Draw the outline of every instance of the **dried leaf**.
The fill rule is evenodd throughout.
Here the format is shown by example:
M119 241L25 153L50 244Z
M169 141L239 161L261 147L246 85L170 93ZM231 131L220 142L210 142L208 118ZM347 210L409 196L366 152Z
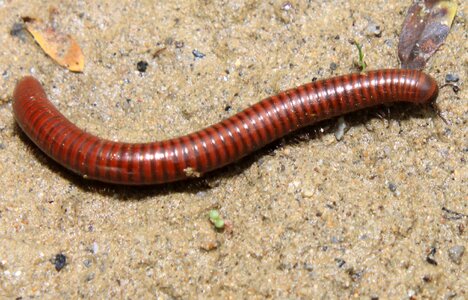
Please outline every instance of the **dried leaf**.
M23 20L25 22L26 28L46 54L47 54L60 65L65 67L74 72L82 72L84 68L84 56L80 47L73 37L67 34L58 31L54 28L39 20L28 17L24 17Z
M457 10L457 5L454 1L446 0L424 0L420 1L416 1L409 9L405 20L403 26L399 42L398 52L402 68L416 69L420 69L424 68L426 61L430 58L446 39Z

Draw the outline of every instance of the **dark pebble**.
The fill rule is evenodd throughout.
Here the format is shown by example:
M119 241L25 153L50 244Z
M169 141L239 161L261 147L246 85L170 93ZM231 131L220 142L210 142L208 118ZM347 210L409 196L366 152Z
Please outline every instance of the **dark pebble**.
M137 69L138 71L144 73L142 72L146 72L148 65L149 64L145 61L139 61L137 64Z
M192 51L192 53L195 57L196 58L204 58L206 55L199 51L195 49L195 50Z
M423 279L424 282L428 283L432 281L432 279L430 275L424 275L422 279Z
M437 261L433 258L429 256L427 257L426 258L426 262L430 263L429 264L437 266L438 265Z
M66 260L67 260L65 255L60 253L61 254L57 254L54 259L53 262L54 265L56 270L59 271L64 268L66 264Z
M435 261L435 257L436 251L437 251L435 247L431 247L431 248L426 258L426 262L430 263L429 264L437 266L438 264L436 260Z
M338 267L340 268L344 266L346 263L343 259L338 258L334 260L336 261L334 262L336 262Z
M10 35L21 38L22 40L25 36L25 34L23 30L24 29L24 25L21 23L14 23L10 31Z
M223 109L227 112L229 111L233 108L229 105L228 105Z
M330 69L333 71L337 69L338 67L339 66L335 63L331 63L330 65Z
M458 82L459 80L459 76L455 74L450 74L450 73L445 76L445 81L448 82Z
M394 192L398 189L397 188L396 184L390 182L388 185L388 187L390 190L390 191Z
M313 271L313 265L309 263L304 263L304 269L308 271Z

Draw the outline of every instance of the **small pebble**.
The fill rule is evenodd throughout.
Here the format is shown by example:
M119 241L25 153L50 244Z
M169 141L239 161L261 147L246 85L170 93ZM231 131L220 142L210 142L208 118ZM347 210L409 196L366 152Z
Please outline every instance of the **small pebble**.
M427 256L426 257L426 262L427 262L432 265L437 266L438 264L439 263L435 260L436 248L432 247L431 247L429 252Z
M281 9L285 11L287 11L291 9L293 7L291 3L289 2L284 2Z
M92 246L92 250L93 254L97 254L99 249L98 245L95 241Z
M337 141L343 140L342 139L343 137L347 128L347 125L345 121L344 116L343 118L342 116L338 118L337 128L334 134Z
M10 35L20 38L22 40L26 39L25 38L24 25L21 23L14 23L10 31Z
M83 265L88 268L92 265L92 261L88 259L86 259L83 261Z
M376 37L381 37L382 35L382 31L380 26L371 21L368 26L367 25L366 31L368 35L372 35Z
M314 196L314 192L315 192L313 188L304 188L302 192L302 196L306 198L310 198Z
M335 262L336 262L338 267L340 268L344 266L346 263L343 259L337 258L336 257Z
M183 48L184 46L184 42L182 41L176 41L175 43L175 47L178 49Z
M146 72L148 65L149 64L145 61L139 61L137 64L137 69L138 71L143 73Z
M331 63L330 66L330 70L334 71L335 70L339 67L338 66L336 63Z
M204 250L205 251L211 251L216 249L220 246L220 242L218 241L212 240L214 241L208 241L204 242L200 245L200 249Z
M388 186L389 190L393 192L396 192L397 188L396 184L395 184L391 182L388 184Z
M54 265L56 270L59 271L65 267L67 258L66 257L65 255L60 253L56 255L52 262Z
M422 279L423 279L424 282L428 283L432 281L432 277L429 275L424 275Z
M450 73L445 76L445 81L448 82L458 82L459 80L459 76L456 74L450 74Z
M304 263L304 269L308 271L313 271L313 265L310 263Z
M192 53L195 57L196 58L200 58L200 59L205 57L206 55L203 53L195 49L195 50L192 51Z
M448 253L451 261L457 264L460 264L461 262L462 257L465 251L465 247L461 245L456 245L449 249Z

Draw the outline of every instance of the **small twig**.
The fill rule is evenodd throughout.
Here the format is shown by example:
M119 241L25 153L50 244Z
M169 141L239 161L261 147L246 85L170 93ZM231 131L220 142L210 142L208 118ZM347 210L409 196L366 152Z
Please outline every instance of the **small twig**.
M442 85L441 85L440 89L444 88L448 86L452 87L452 90L455 92L453 93L458 93L460 91L460 87L456 84L452 83L446 83Z

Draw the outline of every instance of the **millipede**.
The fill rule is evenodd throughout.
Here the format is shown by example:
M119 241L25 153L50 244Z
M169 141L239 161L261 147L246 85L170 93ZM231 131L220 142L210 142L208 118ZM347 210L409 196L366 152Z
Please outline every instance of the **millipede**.
M318 122L361 109L392 102L407 102L417 104L431 104L438 96L438 85L432 77L418 70L398 69L385 69L334 77L305 84L269 97L218 123L190 134L166 140L146 143L133 143L117 142L100 138L84 131L73 124L49 101L42 86L34 77L26 76L18 82L13 95L13 108L16 121L29 138L45 153L61 165L86 178L115 184L136 185L144 185L166 183L196 177L234 162L271 142L284 136L298 129Z

